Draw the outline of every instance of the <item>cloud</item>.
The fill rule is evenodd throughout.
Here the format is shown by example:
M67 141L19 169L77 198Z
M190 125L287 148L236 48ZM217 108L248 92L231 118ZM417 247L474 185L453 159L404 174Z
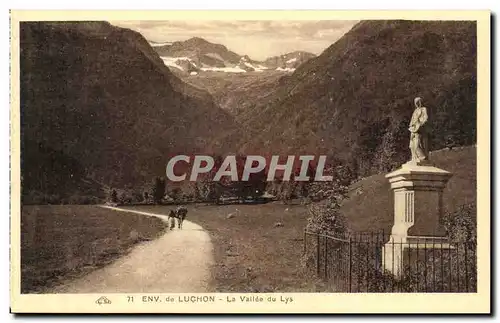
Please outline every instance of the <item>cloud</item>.
M148 40L158 42L185 40L192 37L201 37L213 42L217 42L240 54L247 54L256 59L261 59L294 50L301 50L308 51L318 54L337 40L358 21L327 20L313 21L293 21L285 20L273 21L269 20L253 21L200 20L194 21L167 20L169 21L109 21L113 24L138 31Z

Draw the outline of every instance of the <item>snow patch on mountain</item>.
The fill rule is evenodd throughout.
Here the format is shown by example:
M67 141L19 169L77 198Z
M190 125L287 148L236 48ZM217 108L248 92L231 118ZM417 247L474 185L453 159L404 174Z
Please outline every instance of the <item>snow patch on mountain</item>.
M200 69L203 71L213 71L218 72L237 73L246 73L246 71L245 70L238 67L204 67Z
M161 43L151 42L149 43L151 47L157 47L168 46L172 45L172 42L165 42Z
M289 72L294 72L295 70L295 68L290 68L286 67L286 68L279 67L275 69L278 71Z
M161 57L161 58L166 66L171 67L172 67L182 70L180 71L184 71L184 70L181 66L177 64L177 58L173 57Z
M297 58L293 58L286 61L287 64L293 63L297 61Z
M188 57L176 57L160 56L166 66L173 67L181 70L182 71L186 71L185 65L186 66L187 64L187 66L191 65L196 68L198 68L196 64L193 60Z
M261 66L263 65L254 66L253 64L246 62L244 62L244 65L251 69L253 69L253 71L259 72L263 72L265 68L266 69L268 69Z
M204 63L198 64L190 57L182 56L183 57L160 56L166 66L177 69L191 75L196 75L201 72L216 72L235 73L258 72L262 72L272 70L290 73L295 71L295 68L286 66L282 66L276 68L265 66L257 62L251 60L245 57L241 57L239 64L233 65L228 65L225 61L226 66L219 67ZM293 58L287 61L287 64L296 62L298 58ZM211 57L217 59L218 54L212 53ZM194 71L197 74L193 74Z

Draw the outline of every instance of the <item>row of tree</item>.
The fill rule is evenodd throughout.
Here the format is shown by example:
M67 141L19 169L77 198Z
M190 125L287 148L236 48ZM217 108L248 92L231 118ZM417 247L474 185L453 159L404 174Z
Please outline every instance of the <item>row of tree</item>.
M249 174L248 180L233 181L229 176L224 176L218 181L214 180L215 175L222 168L223 160L222 156L216 156L214 166L210 171L199 175L196 182L180 184L168 184L164 177L155 177L150 187L142 192L127 190L118 190L114 189L110 191L110 200L115 203L152 203L159 204L167 201L176 202L205 202L217 204L226 199L236 199L240 202L260 200L266 192L271 196L286 203L293 199L300 198L304 201L318 201L326 199L329 193L327 187L334 184L327 182L318 182L314 180L316 168L314 164L310 163L306 171L309 181L297 181L296 178L300 173L301 164L296 165L291 174L290 180L283 180L283 174L277 174L274 181L267 181L268 170L264 169L258 172ZM342 175L342 183L348 185L353 178L353 171L332 158L327 158L328 164L323 175L334 175L335 184L339 179L338 169L342 169L346 173ZM236 159L238 178L242 177L244 166L246 162L246 156L239 155ZM173 187L168 189L169 185Z
M109 200L114 203L126 204L137 203L161 203L165 197L166 191L166 180L157 176L154 180L150 191L146 190L142 193L136 190L128 189L123 190L111 189L109 195Z

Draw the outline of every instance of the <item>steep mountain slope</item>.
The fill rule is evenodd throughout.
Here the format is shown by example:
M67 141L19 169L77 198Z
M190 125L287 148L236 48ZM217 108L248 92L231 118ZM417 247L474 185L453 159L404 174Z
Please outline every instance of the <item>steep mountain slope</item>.
M83 183L97 183L104 186L123 187L151 181L152 176L163 175L168 156L175 153L187 154L206 151L211 138L219 131L227 131L234 126L232 117L214 105L212 97L207 93L184 83L171 73L145 39L138 33L102 22L50 23L35 23L21 23L20 31L21 97L21 128L23 195L38 191L48 194L67 195L81 193L88 194L88 189Z
M279 80L281 84L264 101L259 101L252 107L247 107L239 120L248 131L230 134L224 139L229 140L242 152L253 151L279 153L327 153L350 163L360 176L388 170L402 163L409 157L408 144L409 137L407 127L413 108L413 97L420 96L429 110L431 127L431 149L438 149L448 145L469 145L475 142L476 98L476 24L471 22L362 21L319 56L301 65L291 76Z

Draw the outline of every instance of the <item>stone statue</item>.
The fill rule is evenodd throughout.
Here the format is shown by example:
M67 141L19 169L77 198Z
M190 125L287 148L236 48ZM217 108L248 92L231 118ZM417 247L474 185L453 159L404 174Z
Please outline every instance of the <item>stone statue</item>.
M422 105L422 100L419 96L414 99L415 108L409 125L410 137L410 142L409 146L411 153L411 159L410 163L415 164L420 164L425 161L428 161L429 156L428 137L428 132L427 125L428 117L427 108Z

